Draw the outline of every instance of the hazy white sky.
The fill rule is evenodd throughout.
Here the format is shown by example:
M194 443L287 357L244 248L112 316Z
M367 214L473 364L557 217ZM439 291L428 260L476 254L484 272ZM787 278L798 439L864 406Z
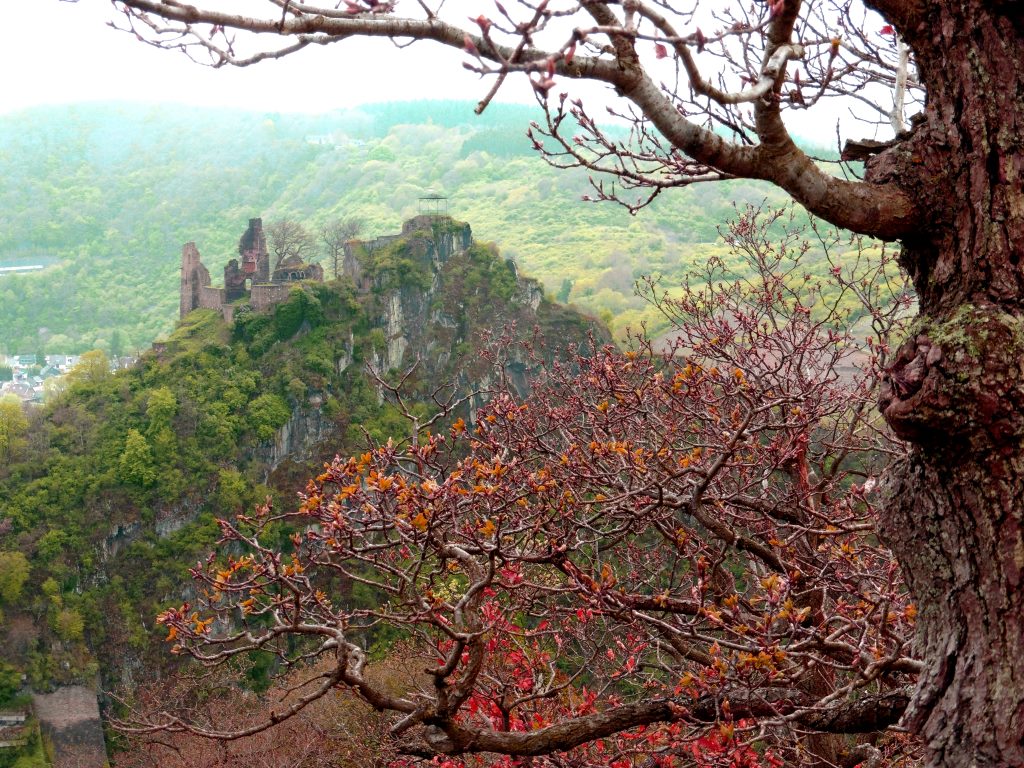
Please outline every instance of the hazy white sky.
M0 114L38 105L103 100L170 102L288 112L317 112L375 102L431 98L477 100L486 94L489 84L461 67L466 54L424 42L398 52L386 40L348 40L331 46L310 48L285 58L245 68L212 69L198 65L176 52L159 50L137 41L132 35L109 28L106 23L119 16L109 0L0 0ZM834 143L836 119L843 119L853 135L871 135L871 129L849 123L845 107L833 101L786 118L795 133L823 145ZM573 96L582 96L593 114L613 98L605 86L567 81ZM497 100L533 103L532 93L524 77L510 78ZM449 0L450 4L464 3L469 10L478 6L476 0Z
M50 0L0 0L0 112L8 112L35 105L99 100L168 101L204 105L243 107L272 111L321 111L372 102L429 98L480 99L488 86L460 66L465 55L428 44L418 44L398 54L387 41L354 40L323 48L309 49L281 60L264 62L245 69L227 68L216 70L195 64L182 55L142 45L130 35L107 28L104 24L117 16L108 0L80 0L76 4ZM519 80L502 93L502 101L532 101L527 84Z

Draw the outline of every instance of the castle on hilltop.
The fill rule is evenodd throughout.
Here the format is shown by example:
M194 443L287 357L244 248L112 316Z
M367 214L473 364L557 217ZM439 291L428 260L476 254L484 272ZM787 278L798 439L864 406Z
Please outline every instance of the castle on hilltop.
M195 242L183 245L180 286L180 318L197 308L218 310L227 322L232 322L239 299L246 299L253 310L264 311L285 300L294 284L305 280L324 281L323 268L317 264L306 264L295 258L286 258L272 270L261 218L252 218L238 245L239 259L233 258L225 265L223 287L212 287L209 269L203 264ZM367 270L362 261L401 243L409 257L432 265L435 271L453 255L471 247L474 242L469 224L457 222L446 214L422 213L404 222L401 233L368 240L352 240L344 244L342 272L352 280L358 291L369 292L380 278Z
M293 284L303 280L323 281L323 268L317 264L306 264L294 257L286 258L272 270L261 218L249 219L248 228L240 240L238 250L241 259L232 259L224 266L224 288L212 287L209 271L203 263L195 243L190 241L183 246L180 286L180 318L197 308L213 309L220 312L226 321L232 322L235 302L247 296L253 309L259 311L268 309L286 299Z

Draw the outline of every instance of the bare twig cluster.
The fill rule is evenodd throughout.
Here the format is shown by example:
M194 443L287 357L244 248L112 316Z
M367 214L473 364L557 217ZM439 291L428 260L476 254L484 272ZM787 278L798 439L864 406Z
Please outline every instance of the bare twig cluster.
M390 718L388 746L406 755L464 761L479 753L536 757L534 765L631 765L638 754L663 766L687 765L695 753L711 765L839 764L849 752L908 756L915 746L892 728L901 717L919 666L909 647L915 614L891 555L875 538L876 479L890 456L903 453L872 413L873 389L892 329L910 301L887 255L870 259L860 242L796 229L782 212L747 211L724 233L737 263L710 262L681 297L648 294L672 321L675 335L662 351L640 338L625 354L607 346L553 367L525 401L500 386L472 424L454 416L460 404L441 399L435 418L416 421L410 442L379 445L352 459L336 459L310 484L297 511L261 510L221 522L225 550L193 570L203 599L160 616L174 650L215 668L258 650L275 654L287 668L311 669L289 698L264 721L225 730L163 711L133 725L135 732L182 731L230 741L290 718L335 689L347 689ZM404 638L399 654L421 672L400 685L380 685L363 643L385 627ZM823 280L810 277L803 265L810 258L837 259L840 251L850 252ZM850 331L850 320L868 317L870 347ZM284 550L270 538L283 524L296 532ZM352 599L354 587L372 600Z
M370 0L325 4L264 0L264 16L235 14L212 1L195 7L170 0L114 0L123 13L121 26L152 45L175 49L210 66L244 66L357 36L386 38L401 46L422 39L464 50L467 67L490 83L476 109L483 111L511 75L528 77L546 118L533 129L534 146L554 165L580 167L615 178L614 185L594 178L595 199L617 201L636 211L667 188L734 176L772 180L825 219L859 232L892 239L906 232L914 203L894 187L872 185L872 202L858 185L834 179L793 143L783 118L784 112L808 109L839 94L856 100L874 122L904 130L907 110L922 102L911 53L892 28L851 0L805 3L795 0L717 6L699 2L554 0L495 3L491 9L425 0L403 6ZM611 130L568 95L572 79L592 80L613 87L625 102L612 116L628 130Z

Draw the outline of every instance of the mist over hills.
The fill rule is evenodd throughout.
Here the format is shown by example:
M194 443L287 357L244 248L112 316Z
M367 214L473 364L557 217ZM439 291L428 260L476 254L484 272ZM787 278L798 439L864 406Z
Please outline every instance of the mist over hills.
M535 155L525 134L536 108L496 104L477 118L470 102L421 102L377 105L320 115L119 104L43 107L0 117L0 265L45 264L44 271L0 277L0 352L74 352L109 347L116 332L126 351L143 348L175 322L181 245L192 239L213 264L235 255L237 233L249 217L293 216L313 226L338 216L362 218L367 237L394 230L417 209L417 198L431 191L448 196L451 214L471 223L480 241L495 241L553 295L613 322L617 331L646 319L657 326L657 313L634 295L633 283L641 274L662 274L671 285L696 261L725 251L716 244L718 224L731 214L734 202L782 199L769 188L747 182L696 186L663 198L637 218L617 206L579 202L589 189L586 173L553 169Z

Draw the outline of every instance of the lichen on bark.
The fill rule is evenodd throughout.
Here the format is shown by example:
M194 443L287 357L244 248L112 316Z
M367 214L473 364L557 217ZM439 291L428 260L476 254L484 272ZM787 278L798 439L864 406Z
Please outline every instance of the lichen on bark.
M934 449L939 448L951 437L964 440L972 450L1016 450L1024 431L1024 320L995 306L964 304L948 318L941 320L924 317L898 351L885 376L880 393L880 408L891 426L901 437Z

